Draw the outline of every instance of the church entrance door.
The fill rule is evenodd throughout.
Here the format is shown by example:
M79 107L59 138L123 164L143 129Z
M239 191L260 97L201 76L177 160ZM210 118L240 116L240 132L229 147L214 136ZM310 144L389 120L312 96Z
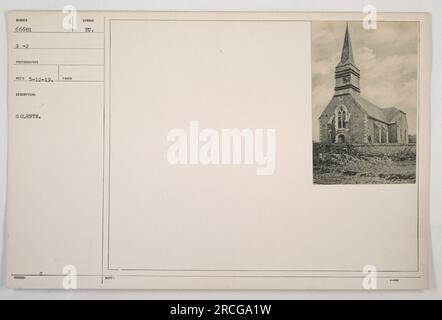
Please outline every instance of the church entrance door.
M341 135L338 135L337 140L338 143L345 143L345 136L343 134L339 134Z

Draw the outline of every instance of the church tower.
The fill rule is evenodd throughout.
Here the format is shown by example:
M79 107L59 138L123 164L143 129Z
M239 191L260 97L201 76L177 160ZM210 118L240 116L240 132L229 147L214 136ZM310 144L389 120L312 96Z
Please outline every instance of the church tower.
M347 23L341 57L340 61L336 67L335 72L335 96L338 96L346 94L360 94L360 70L356 67L353 56L351 41L348 27L348 23Z

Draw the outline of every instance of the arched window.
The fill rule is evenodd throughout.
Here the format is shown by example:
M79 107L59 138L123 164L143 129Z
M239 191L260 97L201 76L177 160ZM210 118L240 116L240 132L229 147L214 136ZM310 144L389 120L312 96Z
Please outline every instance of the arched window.
M345 128L346 126L346 111L341 107L340 107L337 113L338 128Z

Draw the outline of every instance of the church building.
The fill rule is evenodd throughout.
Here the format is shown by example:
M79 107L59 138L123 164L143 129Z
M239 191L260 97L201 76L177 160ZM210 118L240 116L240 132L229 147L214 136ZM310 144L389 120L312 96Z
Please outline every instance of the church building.
M406 113L399 109L394 107L386 108L380 107L361 96L360 79L360 71L356 65L354 60L350 36L347 23L342 51L341 58L335 69L335 90L334 95L322 113L319 118L320 126L320 142L325 143L373 144L400 143L408 143L408 126Z

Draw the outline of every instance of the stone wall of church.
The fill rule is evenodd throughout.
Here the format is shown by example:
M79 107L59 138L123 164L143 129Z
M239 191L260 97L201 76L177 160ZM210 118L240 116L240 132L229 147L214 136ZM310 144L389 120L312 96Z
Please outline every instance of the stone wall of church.
M406 144L409 143L408 136L408 127L407 123L406 114L401 113L393 120L396 123L387 124L371 118L369 118L366 126L367 130L367 142L375 144L390 143L402 143Z
M371 118L368 118L367 125L367 142L370 143L388 143L390 140L389 125L387 124Z
M351 109L352 109L351 115L349 123L349 135L351 138L349 139L349 143L353 143L355 144L362 143L366 143L365 136L366 131L365 130L365 113L364 113L355 105L351 105Z
M366 143L365 120L365 113L361 111L361 110L354 99L351 95L345 95L341 96L334 96L319 118L320 126L320 142L325 143L335 143L342 135L344 143ZM347 112L348 121L345 128L338 128L336 124L336 109L343 106Z
M389 142L392 143L398 143L398 127L396 123L389 125Z
M396 130L397 134L397 142L400 143L407 143L409 142L408 131L408 125L407 118L406 114L402 113L398 113L398 115L392 120L395 121L397 126Z

